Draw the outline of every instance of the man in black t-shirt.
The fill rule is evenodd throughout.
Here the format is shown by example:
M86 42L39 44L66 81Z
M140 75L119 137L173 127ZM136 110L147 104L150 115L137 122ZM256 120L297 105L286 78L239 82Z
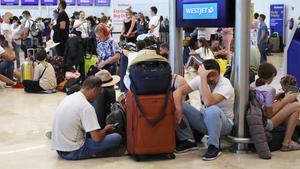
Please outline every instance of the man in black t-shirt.
M67 42L69 35L69 24L70 24L68 15L67 14L65 11L66 7L66 2L64 1L60 1L58 9L59 9L59 14L57 19L57 23L54 27L54 36L53 38L54 42L59 43L60 43L56 48L56 50L58 54L58 56L64 56L65 44Z

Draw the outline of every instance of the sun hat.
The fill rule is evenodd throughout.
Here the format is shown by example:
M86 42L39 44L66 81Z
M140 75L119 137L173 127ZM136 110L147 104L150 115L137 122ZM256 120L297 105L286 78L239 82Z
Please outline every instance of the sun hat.
M106 70L103 70L99 71L99 72L95 74L95 76L100 78L102 81L102 87L106 87L113 86L119 82L120 81L120 77L116 75L113 75L113 76Z

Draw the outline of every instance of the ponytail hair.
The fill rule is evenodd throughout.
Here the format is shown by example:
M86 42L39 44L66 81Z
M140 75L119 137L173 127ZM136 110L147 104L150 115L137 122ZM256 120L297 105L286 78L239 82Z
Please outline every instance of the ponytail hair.
M266 84L266 80L262 78L258 78L255 82L256 87L262 86Z
M270 63L264 62L266 63L264 63L259 66L258 73L259 78L256 80L256 84L257 88L259 86L265 85L269 79L276 76L277 75L277 71L274 65Z

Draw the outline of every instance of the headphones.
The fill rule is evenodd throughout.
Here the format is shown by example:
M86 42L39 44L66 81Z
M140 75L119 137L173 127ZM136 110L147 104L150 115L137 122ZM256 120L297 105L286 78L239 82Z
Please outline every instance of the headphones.
M98 24L97 28L101 30L102 30L103 34L107 37L108 37L110 33L106 27L102 24L100 24L102 23Z

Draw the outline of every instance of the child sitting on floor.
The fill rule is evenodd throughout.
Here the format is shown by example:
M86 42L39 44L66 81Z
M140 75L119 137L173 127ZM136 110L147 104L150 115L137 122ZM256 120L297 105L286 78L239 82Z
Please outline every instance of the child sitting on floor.
M36 54L36 58L39 64L35 67L34 73L34 77L33 81L29 80L24 80L23 83L25 92L34 93L42 92L46 92L53 91L57 86L57 82L55 73L54 69L51 64L46 61L47 54L45 50L46 49L41 48L37 50Z

